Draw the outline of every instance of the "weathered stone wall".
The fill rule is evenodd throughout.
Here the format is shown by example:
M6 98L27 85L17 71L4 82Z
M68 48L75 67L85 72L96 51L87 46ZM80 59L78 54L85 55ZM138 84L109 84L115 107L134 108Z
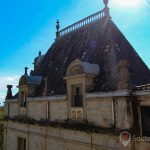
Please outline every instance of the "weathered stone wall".
M113 116L112 111L112 98L91 98L93 99L88 99L87 102L87 119L88 121L93 123L98 126L105 127L112 127L113 121L112 114Z
M122 97L118 97L117 99L116 97L115 109L115 113L116 127L122 129L128 129L132 128L133 122L133 117L132 104L130 98Z
M19 137L26 138L27 140L28 136L28 126L24 124L15 123L11 122L5 122L4 125L4 130L5 128L4 133L4 150L17 150L17 138ZM27 141L27 148L28 146L28 139Z
M118 135L115 135L111 133L95 133L83 132L75 130L63 129L63 128L43 127L34 125L30 125L20 124L16 122L7 121L7 125L5 122L5 140L7 140L7 145L4 146L4 150L13 150L17 149L17 137L19 137L26 138L27 142L27 149L30 150L46 150L47 147L47 150L83 150L113 150L111 149L120 150L132 150L133 146L132 148L131 142L126 148L121 145L123 144L120 143Z
M23 114L27 116L36 120L44 119L48 119L52 121L59 120L65 120L69 118L68 113L69 113L68 106L68 101L63 99L45 100L39 100L38 98L35 100L30 100L27 102L27 106L25 110L25 108L18 108L18 103L7 103L5 104L10 105L9 110L9 115L10 117L17 116L18 114L22 115ZM111 127L112 125L112 103L112 99L111 97L109 98L89 98L85 99L86 103L86 106L83 113L86 117L86 121L87 120L95 125L103 127Z
M144 142L140 141L142 142L135 142L135 150L149 150L150 148L150 141L148 142Z
M67 118L68 109L67 105L67 101L65 100L60 100L56 101L53 101L49 102L49 118L51 121L58 120L56 119L61 120L66 120Z
M86 120L93 123L94 124L103 127L112 127L115 120L116 127L124 129L131 128L133 124L133 116L131 100L126 96L127 97L115 97L115 103L113 106L113 96L104 96L104 97L99 94L96 97L94 94L90 94L93 96L85 96L85 106L83 110L84 115ZM65 120L69 118L69 106L68 100L64 99L60 96L57 100L56 97L49 99L49 96L48 98L43 100L37 97L32 100L32 98L31 97L29 101L27 101L26 113L25 113L27 116L37 120L44 119L49 119L53 121L56 120ZM21 113L22 110L20 109L17 100L13 102L8 101L5 105L5 115L7 116L9 112L9 116L16 116ZM150 96L144 96L139 95L137 98L141 106L150 106L150 101L149 103ZM113 113L114 110L114 115Z
M47 111L47 102L45 101L30 101L32 102L28 102L27 107L27 116L37 120L44 119L48 118L47 117L47 113L46 115Z
M106 97L100 96L96 96L93 94L95 96L87 97L85 95L85 106L83 110L83 113L87 121L92 123L95 125L103 127L111 127L114 125L114 121L117 128L123 129L127 129L131 127L132 127L133 121L132 106L131 102L128 97L119 97L115 98L115 104L113 104L113 97L111 96ZM17 102L7 102L5 105L5 114L7 117L9 111L9 117L17 116L19 114L24 114L29 117L37 120L44 119L48 119L52 121L57 120L65 120L69 118L69 106L68 100L59 98L60 99L51 98L49 101L49 98L43 100L37 97L38 98L32 100L32 98L31 97L29 101L27 101L27 105L26 109L24 108L20 108ZM144 100L140 102L146 105L150 104L148 100L147 102L143 96ZM142 97L140 97L141 101Z
M7 101L9 102L5 103L4 110L4 115L7 116L14 117L12 116L17 116L18 114L18 106L19 108L17 101L13 101L11 102Z
M9 115L12 116L17 116L18 114L18 103L16 102L14 103L10 103L9 106Z

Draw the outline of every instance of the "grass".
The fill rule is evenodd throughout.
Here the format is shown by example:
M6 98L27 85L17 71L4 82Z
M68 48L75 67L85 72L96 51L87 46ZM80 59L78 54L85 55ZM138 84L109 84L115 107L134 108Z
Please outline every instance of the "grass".
M0 107L0 150L3 150L3 121L4 111L3 107Z

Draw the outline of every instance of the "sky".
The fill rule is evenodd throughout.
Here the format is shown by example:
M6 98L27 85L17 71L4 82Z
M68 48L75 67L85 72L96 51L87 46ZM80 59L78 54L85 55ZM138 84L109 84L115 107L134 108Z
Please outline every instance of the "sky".
M61 28L62 29L104 8L104 5L102 0L48 0L7 0L2 0L0 3L0 39L1 43L0 50L0 105L2 105L5 98L7 89L6 86L8 84L13 84L13 94L15 94L20 76L24 74L24 67L27 66L31 71L33 68L33 62L39 51L42 51L43 54L47 52L48 49L54 41L55 37L56 27L56 20L59 19ZM123 33L129 41L134 48L142 58L150 69L150 18L150 0L110 0L109 4L110 12L112 19L118 27Z

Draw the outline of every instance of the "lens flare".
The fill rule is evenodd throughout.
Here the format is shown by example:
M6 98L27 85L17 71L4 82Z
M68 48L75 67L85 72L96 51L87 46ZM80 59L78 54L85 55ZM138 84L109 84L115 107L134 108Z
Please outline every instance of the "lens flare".
M145 4L145 0L112 0L112 3L117 6L124 7L128 8L129 7L133 7L131 8L136 7L134 8L139 7L140 7L140 6Z

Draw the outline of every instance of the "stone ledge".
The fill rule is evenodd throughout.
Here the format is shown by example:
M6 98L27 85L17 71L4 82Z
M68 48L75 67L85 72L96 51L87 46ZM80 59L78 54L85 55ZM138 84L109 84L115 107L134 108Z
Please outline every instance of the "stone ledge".
M105 134L118 135L116 136L120 135L121 132L124 131L124 130L112 128L104 128L96 126L91 123L87 122L78 122L71 120L67 120L59 121L61 120L52 121L44 119L38 120L37 120L27 117L20 116L12 117L5 116L4 119L4 121L11 121L20 123L25 124L35 125L47 127L62 128L67 129L80 131L90 133L101 133ZM130 132L131 134L132 130L128 130L128 129L126 130Z

